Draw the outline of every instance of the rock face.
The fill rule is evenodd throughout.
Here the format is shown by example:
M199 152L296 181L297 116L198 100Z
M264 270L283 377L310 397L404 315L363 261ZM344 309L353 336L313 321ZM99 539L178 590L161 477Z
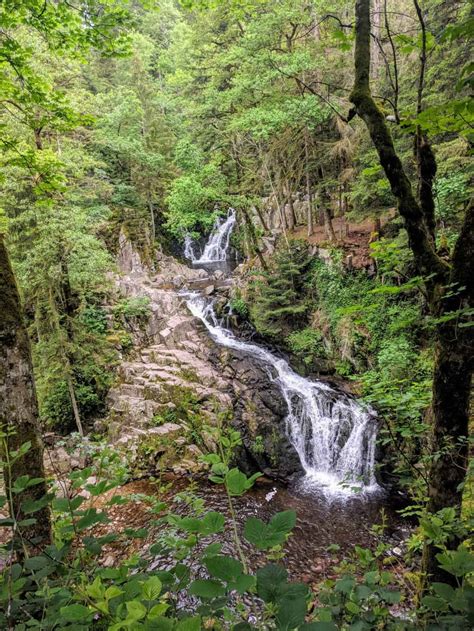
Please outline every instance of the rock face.
M134 342L133 352L122 361L117 372L117 382L108 395L109 414L106 422L109 438L128 454L133 466L138 472L166 467L178 472L196 472L202 467L199 456L215 448L212 428L223 422L231 424L242 432L243 446L238 454L239 466L248 472L258 470L284 478L300 470L298 456L286 439L284 429L286 403L267 372L239 353L216 345L209 337L203 324L188 311L185 296L178 294L179 290L192 291L198 289L206 293L206 288L212 286L213 296L228 292L228 281L218 274L211 278L206 271L188 268L171 257L159 255L154 271L146 268L128 241L122 235L118 260L120 273L116 278L117 289L123 297L147 296L150 301L150 317L141 329L132 331Z

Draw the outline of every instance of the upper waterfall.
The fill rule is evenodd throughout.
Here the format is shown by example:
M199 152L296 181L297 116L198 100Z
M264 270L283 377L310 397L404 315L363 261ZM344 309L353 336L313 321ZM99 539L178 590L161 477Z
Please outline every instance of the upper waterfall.
M184 249L184 256L194 263L212 263L226 261L228 258L228 254L231 234L236 222L236 213L234 209L230 208L226 217L218 217L215 222L213 229L205 246L201 256L197 258L194 251L194 244L192 238L187 234L185 238Z
M375 456L375 445L377 429L374 414L362 407L357 401L321 382L305 378L294 372L286 361L257 345L238 340L231 331L221 326L215 314L212 303L198 294L190 294L187 301L189 310L204 323L213 339L219 344L242 351L276 370L277 374L276 380L288 405L288 413L286 419L286 432L297 452L306 475L304 482L322 488L330 494L350 494L353 486L366 491L378 489L374 474Z

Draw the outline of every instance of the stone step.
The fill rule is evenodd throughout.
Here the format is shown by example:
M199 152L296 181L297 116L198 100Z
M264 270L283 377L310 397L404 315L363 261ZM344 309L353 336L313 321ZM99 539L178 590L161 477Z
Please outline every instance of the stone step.
M142 398L145 390L145 386L137 383L124 383L119 386L121 396L128 396L136 398Z

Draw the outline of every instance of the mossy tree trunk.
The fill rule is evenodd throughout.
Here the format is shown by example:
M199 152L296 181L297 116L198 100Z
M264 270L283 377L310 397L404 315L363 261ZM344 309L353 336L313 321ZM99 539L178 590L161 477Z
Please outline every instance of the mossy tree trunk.
M404 223L419 274L424 277L431 315L437 318L452 313L456 317L446 318L437 325L435 366L433 380L432 427L432 459L428 489L428 510L435 512L446 506L454 507L460 512L468 459L468 431L470 386L472 374L473 338L468 326L463 327L466 312L474 305L473 287L474 269L474 225L473 204L469 205L451 263L447 263L439 257L435 249L434 220L431 187L436 169L434 157L425 136L418 146L419 174L423 179L417 199L396 150L384 116L371 95L370 84L370 0L356 0L355 83L350 99L354 105L353 114L359 115L365 122L394 195L398 201L398 208ZM434 580L446 580L446 575L437 568L435 547L429 545L424 552L424 571Z
M23 321L19 295L3 238L0 234L0 428L8 434L5 440L6 452L1 454L5 463L24 443L31 443L27 453L4 466L4 478L11 516L17 523L26 518L34 517L36 521L33 525L15 528L15 538L21 549L34 553L36 548L50 542L51 538L51 530L49 510L47 506L32 514L25 515L22 506L26 500L38 501L46 495L46 484L44 478L43 451L38 422L38 407L34 382L29 341ZM8 490L21 475L33 478L39 478L43 481L17 494L9 494Z

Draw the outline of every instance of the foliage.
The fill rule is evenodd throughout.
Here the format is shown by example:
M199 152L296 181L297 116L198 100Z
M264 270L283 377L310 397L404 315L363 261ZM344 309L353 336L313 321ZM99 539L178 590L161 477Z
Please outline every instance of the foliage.
M254 297L250 310L252 322L258 332L271 338L277 338L283 333L289 330L295 322L304 322L308 312L309 306L308 300L304 294L303 289L310 265L310 260L307 247L305 243L292 242L291 247L282 247L278 252L273 261L273 268L268 272L262 272L261 276L255 281L251 290Z
M244 319L248 318L249 314L249 309L248 305L245 300L241 297L233 297L230 301L230 307L233 313L235 313Z
M293 331L287 338L288 347L295 356L301 358L306 365L312 365L316 359L326 357L326 350L323 341L323 337L320 331L310 328L306 328L301 330Z
M116 316L121 316L127 320L132 318L143 319L148 319L151 313L150 306L150 298L147 296L135 296L137 297L125 298L120 301L113 307L113 311Z
M474 567L473 556L465 545L451 551L445 548L445 539L435 532L431 534L440 550L438 560L445 571L457 578L457 587L435 582L417 610L409 609L402 620L391 612L392 606L403 601L405 594L395 575L381 567L387 545L382 543L373 551L356 546L352 561L336 569L336 577L325 580L318 588L318 604L310 608L310 594L307 584L289 582L285 567L272 561L275 552L281 550L295 525L297 515L291 510L274 514L268 522L252 517L244 525L243 535L247 542L266 553L269 562L255 572L250 568L235 526L235 513L231 513L230 527L235 530L238 558L225 554L215 538L227 526L224 515L207 509L191 490L175 497L188 505L188 515L176 514L164 499L159 485L154 495L122 495L118 492L128 474L116 450L86 441L81 445L91 460L91 466L68 475L69 496L51 493L45 500L51 505L55 519L55 541L32 556L23 556L6 565L0 576L0 618L4 627L50 629L167 629L179 631L207 628L260 628L281 630L357 628L418 629L420 624L467 629L471 620L474 591L469 579ZM154 540L148 554L167 559L166 569L152 569L148 558L135 555L111 568L101 565L102 552L109 545L125 545L128 540L141 540L149 536L148 528L103 529L110 523L109 510L137 502L148 506ZM238 434L221 435L220 457L209 462L215 479L217 468L225 464L239 440ZM242 493L251 481L242 472L215 481L225 484L232 508L231 496ZM10 494L20 494L39 481L26 475L15 480L2 499L8 504ZM5 531L18 534L23 525L6 518L1 525ZM41 502L24 508L33 522ZM352 572L354 566L364 573L359 579ZM182 599L191 597L190 606L181 607ZM12 463L19 454L10 452L8 463ZM238 489L234 486L237 479L243 481Z

